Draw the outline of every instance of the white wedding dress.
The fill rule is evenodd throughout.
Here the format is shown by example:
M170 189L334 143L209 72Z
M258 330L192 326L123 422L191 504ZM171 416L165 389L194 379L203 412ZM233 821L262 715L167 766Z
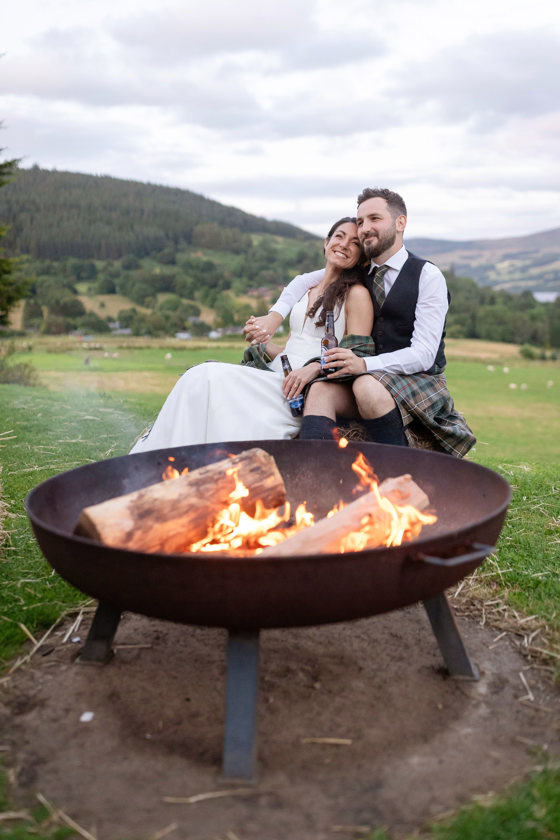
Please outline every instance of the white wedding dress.
M295 437L299 431L301 419L293 417L288 403L282 392L283 373L279 354L269 365L269 371L229 363L205 362L188 369L173 388L149 432L136 442L129 454L182 445L248 440L287 439ZM325 328L315 326L314 318L305 318L309 300L307 294L293 307L290 317L290 335L284 351L288 356L292 369L301 368L309 359L320 356L320 342ZM335 333L340 342L345 332L345 305L335 313Z

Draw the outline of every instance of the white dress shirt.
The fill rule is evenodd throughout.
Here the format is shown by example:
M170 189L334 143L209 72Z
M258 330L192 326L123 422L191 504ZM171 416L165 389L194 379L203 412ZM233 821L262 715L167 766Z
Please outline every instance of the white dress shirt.
M433 365L441 340L448 307L447 287L445 279L440 270L430 262L426 262L421 271L413 332L410 346L395 351L364 358L367 371L382 370L395 373L411 374L427 370ZM283 291L277 302L271 307L271 311L279 312L283 318L289 313L293 305L311 288L319 283L324 275L324 268L317 271L295 277ZM389 293L408 257L408 252L404 246L385 262L389 267L384 276L385 295ZM372 261L370 272L378 266Z

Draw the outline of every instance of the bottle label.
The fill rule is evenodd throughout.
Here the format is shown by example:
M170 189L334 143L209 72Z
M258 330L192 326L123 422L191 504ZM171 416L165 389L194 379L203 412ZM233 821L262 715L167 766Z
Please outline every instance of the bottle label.
M329 348L328 343L323 341L321 345L321 355L320 362L322 371L323 370L325 366L325 354L326 352Z
M288 401L290 406L291 411L293 416L298 416L302 415L304 402L303 395L300 394L299 396L292 399Z
M321 354L320 363L322 372L327 374L334 373L336 369L332 367L328 368L326 366L326 362L324 356L327 351L336 347L338 343L333 335L333 339L323 339L321 346Z

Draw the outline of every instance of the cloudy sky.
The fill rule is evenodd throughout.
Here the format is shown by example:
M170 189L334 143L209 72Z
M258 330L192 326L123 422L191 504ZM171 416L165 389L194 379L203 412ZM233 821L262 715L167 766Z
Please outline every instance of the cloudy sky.
M409 210L408 235L456 239L514 236L560 227L560 13L552 0L343 0L53 0L18 0L3 11L0 32L0 158L20 157L23 165L113 176L185 188L267 218L284 220L323 235L333 220L355 209L355 197L363 186L388 186L402 193Z

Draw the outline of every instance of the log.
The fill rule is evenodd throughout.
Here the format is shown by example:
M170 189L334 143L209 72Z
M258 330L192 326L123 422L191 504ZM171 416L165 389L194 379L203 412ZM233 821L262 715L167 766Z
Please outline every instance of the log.
M341 539L349 533L361 530L364 526L364 520L368 520L368 548L383 545L390 530L390 516L380 508L377 492L369 492L349 504L339 512L320 520L313 525L298 532L275 545L267 547L260 553L259 557L314 555L339 552ZM411 506L421 511L429 507L429 498L424 492L412 479L409 474L387 479L379 485L379 494L400 507Z
M286 494L284 482L273 457L262 449L252 448L237 455L191 471L177 478L150 485L142 489L83 509L74 532L111 546L147 552L159 552L168 553L185 551L190 545L204 538L220 511L229 506L236 483L230 469L235 467L239 479L249 490L249 495L236 500L247 514L254 515L256 500L260 499L266 508L275 509L285 504Z

